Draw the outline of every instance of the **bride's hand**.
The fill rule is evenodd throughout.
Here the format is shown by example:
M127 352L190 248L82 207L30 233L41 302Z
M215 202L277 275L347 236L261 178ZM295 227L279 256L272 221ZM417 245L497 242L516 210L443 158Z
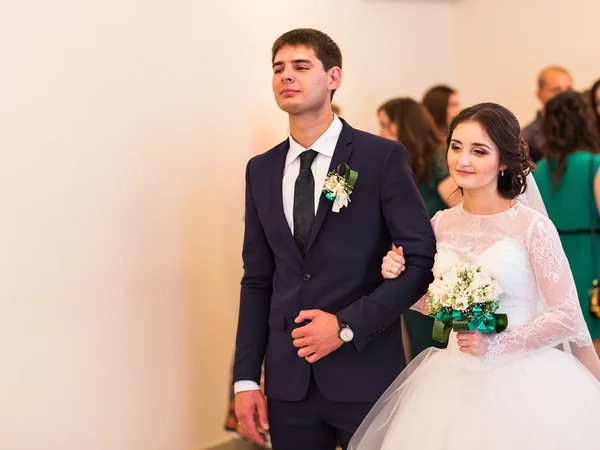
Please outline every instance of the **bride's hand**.
M403 251L402 247L399 247L394 250L389 251L382 261L381 272L382 270L382 276L386 279L392 279L397 278L398 275L405 270L405 261L403 255Z
M478 331L469 331L465 332L461 332L457 333L458 343L461 352L470 354L474 356L485 356L489 345L487 337L482 333Z

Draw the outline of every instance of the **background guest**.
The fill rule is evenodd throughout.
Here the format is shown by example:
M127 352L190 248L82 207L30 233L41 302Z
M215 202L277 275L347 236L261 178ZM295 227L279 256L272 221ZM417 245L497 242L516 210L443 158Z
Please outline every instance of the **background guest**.
M596 349L600 353L600 319L593 316L590 312L590 297L588 292L592 285L592 280L600 275L600 219L598 213L600 209L600 155L595 155L600 145L598 134L591 109L578 92L570 91L557 95L546 103L541 124L541 129L548 154L540 163L534 175L550 218L557 229L572 271L582 309ZM594 229L598 235L593 241L590 230Z
M536 96L543 107L546 103L556 95L571 89L573 83L571 75L565 68L558 66L550 66L543 69L538 75ZM522 134L529 147L530 155L535 162L539 161L543 156L544 141L541 130L541 125L543 109L537 112L536 118L522 129Z

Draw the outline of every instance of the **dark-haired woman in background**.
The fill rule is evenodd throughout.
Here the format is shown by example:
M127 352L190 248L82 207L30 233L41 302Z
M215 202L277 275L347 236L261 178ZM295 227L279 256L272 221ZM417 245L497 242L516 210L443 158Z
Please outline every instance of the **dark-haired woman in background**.
M434 121L424 106L409 98L396 98L385 103L378 109L378 117L380 125L380 136L401 142L406 148L409 154L410 164L420 191L431 219L440 210L459 204L463 200L457 186L449 175L443 139ZM403 316L409 339L409 351L407 356L409 359L429 347L443 348L443 344L432 339L431 332L433 324L433 319L414 311L409 310Z
M429 89L424 96L422 102L433 118L442 137L445 139L449 124L453 118L457 115L460 110L460 100L458 92L454 89L445 85L436 85Z
M596 126L599 133L600 133L600 78L593 85L590 91L590 100L594 115L595 119Z
M593 114L582 95L574 91L568 91L558 95L546 103L542 124L542 131L546 145L546 157L539 162L538 168L534 175L550 218L558 230L562 244L570 264L582 309L597 352L600 354L600 319L592 316L589 306L589 291L593 279L600 276L600 272L593 274L593 258L596 258L597 271L600 270L600 218L598 214L600 207L600 157L594 154L598 152L600 144ZM593 249L591 232L592 228L597 232Z

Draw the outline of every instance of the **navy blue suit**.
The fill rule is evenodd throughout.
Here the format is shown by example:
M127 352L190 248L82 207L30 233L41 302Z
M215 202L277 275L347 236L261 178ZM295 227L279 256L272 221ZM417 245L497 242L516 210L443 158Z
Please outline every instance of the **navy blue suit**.
M373 404L405 367L399 316L424 294L432 278L431 270L435 251L435 240L427 212L410 169L407 151L397 142L353 129L345 121L330 166L331 171L344 162L359 174L349 205L334 214L331 203L322 194L311 230L309 246L305 258L299 250L284 215L282 195L282 179L289 141L285 141L264 154L252 158L247 165L245 228L243 251L244 273L241 284L241 295L233 380L259 380L262 360L265 356L265 383L273 440L284 450L294 449L292 440L310 434L289 435L289 442L274 427L286 409L317 395L340 413L355 414L352 427L356 428ZM298 312L315 308L334 314L354 330L355 339L312 365L298 355L291 336ZM406 271L396 279L384 281L381 275L381 260L393 243L404 248ZM330 448L307 439L300 448Z

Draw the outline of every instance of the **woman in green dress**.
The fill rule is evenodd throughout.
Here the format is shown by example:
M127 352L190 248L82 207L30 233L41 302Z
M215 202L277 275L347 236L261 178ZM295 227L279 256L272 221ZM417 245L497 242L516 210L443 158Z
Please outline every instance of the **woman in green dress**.
M428 212L431 218L438 211L458 204L463 200L457 186L449 176L445 155L444 138L440 133L432 117L424 106L409 98L396 98L385 103L378 109L378 116L381 136L401 142L407 148L411 167ZM432 339L433 319L414 311L410 310L403 314L404 327L408 333L409 349L407 355L408 359L415 356L427 348L434 347L442 348L443 344Z
M598 212L600 208L600 155L595 154L600 148L600 140L595 126L593 113L581 94L571 91L557 95L545 105L542 124L542 130L546 145L546 156L539 163L534 175L550 218L558 230L562 244L572 270L582 310L597 351L600 355L600 319L591 314L589 292L594 278L600 277L600 218ZM590 232L595 229L595 238Z

